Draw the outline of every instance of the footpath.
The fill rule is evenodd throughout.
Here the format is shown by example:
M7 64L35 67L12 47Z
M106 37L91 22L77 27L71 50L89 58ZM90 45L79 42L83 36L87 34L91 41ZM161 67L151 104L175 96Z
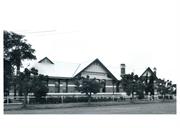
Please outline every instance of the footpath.
M39 109L54 109L67 108L84 107L90 107L105 106L122 105L127 105L127 104L131 105L138 104L147 104L158 103L177 102L174 100L164 100L166 101L158 100L151 101L143 100L134 100L133 102L131 101L122 101L116 102L118 101L104 102L91 102L89 105L87 102L79 103L66 103L60 104L62 103L56 104L28 104L26 108L22 108L23 105L21 104L4 104L4 111L19 110L28 109L26 110Z

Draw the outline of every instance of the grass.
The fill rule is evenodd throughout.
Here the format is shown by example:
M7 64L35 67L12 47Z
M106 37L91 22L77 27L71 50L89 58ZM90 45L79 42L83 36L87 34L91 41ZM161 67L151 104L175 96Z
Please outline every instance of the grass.
M127 104L131 105L136 104L145 104L162 103L168 103L175 102L175 100L171 100L161 101L157 100L155 101L139 100L134 100L133 102L128 100L124 101L118 102L91 102L91 104L85 103L87 102L81 103L72 103L56 104L31 104L27 105L26 109L25 107L24 109L22 104L10 104L6 105L5 103L4 107L4 111L16 110L31 109L29 110L36 109L50 109L63 108L67 108L84 107L90 107L105 106L122 105L127 105Z
M97 104L93 106L93 103L92 105L87 107L86 104L84 107L83 104L80 108L79 106L73 107L61 107L53 108L52 106L50 110L50 108L38 109L24 109L18 110L4 111L5 114L176 114L176 102L158 102L160 103L138 104L118 104L112 105L114 104L108 105L98 106Z

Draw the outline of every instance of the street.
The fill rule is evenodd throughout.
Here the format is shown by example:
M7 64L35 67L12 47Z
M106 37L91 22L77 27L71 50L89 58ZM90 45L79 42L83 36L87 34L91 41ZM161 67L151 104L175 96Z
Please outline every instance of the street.
M5 114L176 114L176 102L173 102L169 103L162 103L144 104L134 104L118 105L106 106L88 107L83 107L65 108L45 109L24 110L16 110L4 111Z

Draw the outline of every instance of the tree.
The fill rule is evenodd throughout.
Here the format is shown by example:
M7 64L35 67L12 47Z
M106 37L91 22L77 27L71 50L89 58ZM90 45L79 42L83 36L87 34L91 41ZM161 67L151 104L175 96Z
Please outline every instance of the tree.
M19 75L20 71L20 68L22 64L23 59L24 60L29 60L36 59L36 56L34 54L35 50L31 48L31 45L26 43L28 41L26 40L24 35L17 34L13 32L4 31L4 59L9 62L12 66L16 67L16 75ZM16 85L15 83L14 91L15 97L16 95Z
M151 95L154 95L154 82L157 78L155 76L151 75L152 76L146 76L145 79L145 86L146 84L145 89L146 94L147 96L149 92Z
M11 61L6 60L5 58L4 61L4 96L5 96L9 95L9 91L12 83L13 81L13 70L14 70L10 62Z
M176 87L177 85L176 84L172 84L172 94L176 95Z
M48 87L46 85L45 87L46 83L47 82L43 82L47 80L47 76L46 76L39 74L38 75L38 70L37 70L34 68L33 68L30 70L26 68L24 71L25 72L20 72L19 76L17 76L18 89L22 91L23 96L24 94L24 98L23 107L26 108L27 103L27 99L28 93L34 93L34 94L38 101L39 101L39 99L43 96L45 96L48 91Z
M157 82L157 91L162 95L163 99L163 102L165 100L165 96L168 94L173 95L171 94L176 94L176 84L172 84L172 81L167 80L166 82L164 79L158 79Z
M36 98L36 99L39 103L41 99L42 98L44 95L45 97L48 92L49 91L47 85L46 87L46 82L48 78L48 76L45 76L40 74L40 75L37 76L39 77L34 77L32 82L33 84L32 92Z
M143 79L138 78L138 80L136 84L136 93L138 97L138 99L144 99L145 85L142 80Z
M4 31L4 36L3 34L4 38L3 36L4 40L4 60L3 58L4 64L4 95L9 95L9 91L12 83L12 80L14 69L10 60L9 49L12 47L13 43L12 45L10 38L11 40L11 35L6 31Z
M23 95L24 95L24 98L23 107L26 108L27 102L27 97L29 92L31 92L32 88L31 77L31 73L27 68L23 71L25 72L20 72L18 76L16 76L16 81L18 84L18 88L17 86L18 90L21 90Z
M97 78L91 79L90 78L88 75L85 79L84 77L75 79L75 82L74 82L76 86L76 88L79 92L84 93L87 95L88 99L88 102L90 105L92 94L95 94L99 92L102 87L102 83L99 81L95 79Z
M131 95L132 96L131 98L133 101L134 97L135 92L138 96L138 98L143 98L144 96L144 85L140 78L139 79L138 75L134 75L134 73L130 73L132 74L127 74L122 76L122 80L121 81L123 89L127 94L127 95Z

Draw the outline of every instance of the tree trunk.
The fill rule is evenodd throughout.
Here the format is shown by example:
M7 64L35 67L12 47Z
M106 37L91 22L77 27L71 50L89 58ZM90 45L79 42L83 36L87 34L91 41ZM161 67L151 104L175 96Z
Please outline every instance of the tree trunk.
M132 92L131 102L135 101L134 100L134 92Z
M27 106L27 95L29 94L25 93L24 96L23 108L26 108Z
M16 84L15 82L14 89L14 97L16 97L16 89L18 86L17 82ZM17 67L16 76L19 76L20 70L20 66L15 66Z
M165 100L165 94L163 94L163 103Z
M88 105L92 104L91 103L91 92L88 96Z
M132 101L134 98L134 92L132 92Z
M16 84L18 83L15 83L14 86L14 99L17 99L15 98L16 96Z

